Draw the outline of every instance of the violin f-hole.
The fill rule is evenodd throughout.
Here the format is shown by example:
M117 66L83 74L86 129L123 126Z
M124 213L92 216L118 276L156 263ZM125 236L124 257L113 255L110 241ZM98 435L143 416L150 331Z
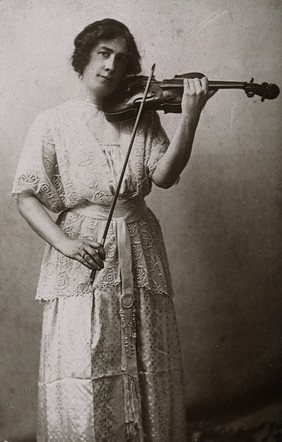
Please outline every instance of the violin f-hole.
M146 100L144 101L149 101L149 100L154 98L156 94L155 91L152 91L151 93L146 96ZM133 102L135 104L140 104L141 100L142 102L142 97L140 97L136 98Z

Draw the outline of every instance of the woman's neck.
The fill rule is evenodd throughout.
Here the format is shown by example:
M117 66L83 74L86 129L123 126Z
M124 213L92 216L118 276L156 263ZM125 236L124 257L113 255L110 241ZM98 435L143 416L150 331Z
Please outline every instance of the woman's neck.
M80 95L80 97L82 100L93 104L99 108L102 108L104 97L98 96L97 96L91 91L82 84Z

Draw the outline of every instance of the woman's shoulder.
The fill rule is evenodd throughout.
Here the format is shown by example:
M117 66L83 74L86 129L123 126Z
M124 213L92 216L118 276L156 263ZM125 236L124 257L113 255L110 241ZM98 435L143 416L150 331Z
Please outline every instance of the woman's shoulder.
M48 108L42 111L37 115L36 119L39 120L45 120L54 118L60 113L74 109L77 107L77 103L76 105L77 100L74 99L70 99L62 103L56 105L50 108Z
M57 113L70 111L74 111L81 107L82 103L83 103L82 100L72 98L62 103L57 105L49 110L53 112L53 113Z
M71 99L64 102L42 111L33 119L32 127L40 128L44 129L48 128L50 129L56 127L59 123L60 117L61 115L74 113L77 107L74 100Z

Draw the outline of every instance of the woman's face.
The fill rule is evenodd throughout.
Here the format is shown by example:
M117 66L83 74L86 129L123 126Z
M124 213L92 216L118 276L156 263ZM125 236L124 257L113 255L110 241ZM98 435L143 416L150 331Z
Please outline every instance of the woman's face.
M82 80L91 96L95 99L101 100L102 99L113 92L118 86L125 73L128 60L128 50L125 38L121 37L118 37L112 40L101 40L96 47L92 51L90 60L83 73Z

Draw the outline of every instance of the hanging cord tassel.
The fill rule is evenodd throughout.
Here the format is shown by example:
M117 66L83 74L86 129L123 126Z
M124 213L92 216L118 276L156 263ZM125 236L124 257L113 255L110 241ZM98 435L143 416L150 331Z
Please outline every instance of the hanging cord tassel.
M143 435L141 420L141 415L140 400L138 388L138 383L137 379L127 373L123 372L124 392L124 399L125 417L127 436L128 440L133 441L138 441L138 442L143 440L142 433Z
M148 93L151 81L152 80L155 68L155 64L152 64L151 72L146 85L144 93L138 112L135 122L130 141L127 153L119 180L112 202L109 214L101 242L101 245L104 247L107 235L112 217L120 190L123 179L127 165L132 148L136 133L143 109ZM90 277L91 284L93 284L96 274L96 270L92 270Z

